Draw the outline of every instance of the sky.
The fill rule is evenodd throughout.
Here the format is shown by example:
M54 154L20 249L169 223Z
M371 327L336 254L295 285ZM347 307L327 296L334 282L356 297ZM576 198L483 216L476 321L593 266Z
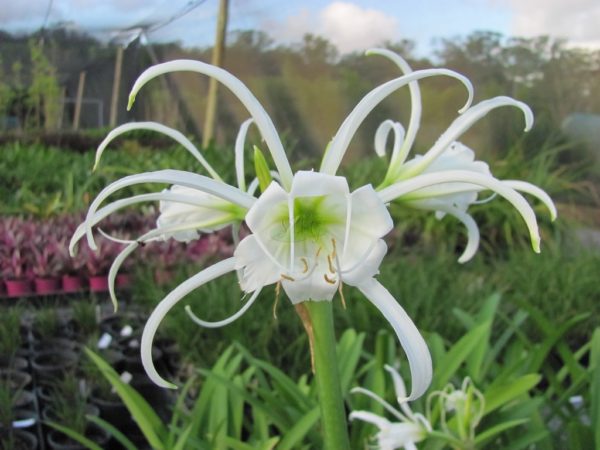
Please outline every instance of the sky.
M386 41L409 39L417 42L416 53L427 57L435 47L435 39L467 35L476 30L496 31L508 36L530 37L545 34L568 39L571 45L600 48L600 0L389 0L385 1L349 0L328 1L322 0L284 1L280 0L230 0L228 30L255 29L266 31L275 41L285 43L298 42L307 31L325 37L337 46L340 53L363 50ZM201 3L187 14L149 33L148 38L152 41L179 41L188 46L210 46L214 40L218 0L28 0L24 1L0 0L0 28L11 32L30 31L66 23L75 28L108 37L116 30L142 25L161 24L194 3Z

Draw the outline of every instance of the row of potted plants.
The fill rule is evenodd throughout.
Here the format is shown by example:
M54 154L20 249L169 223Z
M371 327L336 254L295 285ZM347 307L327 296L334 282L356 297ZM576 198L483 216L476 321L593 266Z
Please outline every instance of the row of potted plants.
M0 217L0 295L16 297L34 294L44 295L61 292L69 293L89 289L96 292L108 290L107 274L116 256L124 247L123 241L135 238L155 226L156 215L133 212L110 216L102 224L103 231L117 240L100 237L96 240L100 250L96 253L88 247L85 240L80 243L77 254L72 258L68 251L69 240L77 226L83 219L82 215L63 216L44 220L35 220L16 217ZM122 275L117 278L117 287L126 287L131 279L128 275L136 261L153 261L159 280L176 264L183 260L194 261L211 255L231 253L232 247L226 232L215 235L206 236L187 245L173 240L154 242L139 249L121 268Z
M170 399L166 392L157 388L143 375L139 354L139 341L144 314L134 311L113 315L104 314L93 302L80 301L68 309L43 308L31 313L19 307L10 308L0 316L0 349L3 356L0 360L0 448L34 449L43 447L39 445L42 441L45 448L78 450L82 449L52 425L67 426L86 436L103 448L112 448L107 434L86 419L86 415L98 417L129 433L137 429L124 406L103 376L81 351L84 345L98 352L123 374L128 381L160 410L169 407ZM171 342L158 340L155 358L162 362L161 370L174 374L178 359L177 348Z

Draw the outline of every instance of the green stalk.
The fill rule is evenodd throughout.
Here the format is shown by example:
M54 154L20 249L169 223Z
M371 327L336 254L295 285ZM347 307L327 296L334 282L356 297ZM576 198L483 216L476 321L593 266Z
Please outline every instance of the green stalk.
M345 408L341 390L336 353L336 339L333 324L332 301L305 301L304 304L308 313L309 323L307 329L312 343L311 347L314 365L315 378L317 383L321 414L322 427L324 439L324 449L329 450L346 450L350 448Z

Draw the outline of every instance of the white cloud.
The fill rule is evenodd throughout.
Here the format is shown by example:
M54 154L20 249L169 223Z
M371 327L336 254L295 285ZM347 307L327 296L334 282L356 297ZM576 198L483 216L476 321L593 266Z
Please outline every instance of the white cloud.
M316 34L324 37L334 44L341 53L367 49L382 43L387 40L394 40L399 38L399 25L396 19L376 9L364 8L349 2L337 1L331 3L316 13L305 9L294 15L288 17L284 23L279 25L272 23L266 24L265 28L277 39L297 41L306 33Z
M588 46L600 47L600 2L596 0L511 0L514 16L512 31L515 35L528 36L548 35L567 38L573 44Z

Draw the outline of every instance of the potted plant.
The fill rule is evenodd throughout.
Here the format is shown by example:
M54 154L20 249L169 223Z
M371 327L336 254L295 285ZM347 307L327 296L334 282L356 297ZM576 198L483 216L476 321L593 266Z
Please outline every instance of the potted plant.
M14 391L4 383L0 381L0 448L6 449L23 450L32 450L37 448L38 441L35 435L24 430L31 427L35 424L36 419L35 412L30 411L30 415L29 420L23 420L19 414L18 403L23 391Z
M42 231L33 241L31 245L31 250L33 257L33 264L32 271L35 277L34 280L36 292L41 295L46 295L54 293L60 290L61 284L60 274L64 265L62 254L58 249L59 245L56 236ZM39 230L49 231L47 226L42 226Z
M51 395L51 402L43 410L43 416L45 423L51 427L55 424L68 427L77 433L85 436L102 447L108 442L108 435L102 430L91 425L86 418L86 415L98 416L99 412L98 408L87 402L88 393L84 383L73 375L68 375L56 383ZM48 430L47 437L49 448L57 450L77 450L85 448L59 430Z
M5 284L8 297L19 297L28 295L32 293L31 276L31 257L27 245L34 233L32 222L23 221L19 219L10 219L4 221L0 232L0 261L2 274Z
M99 327L97 313L97 304L93 301L81 301L74 303L72 309L74 325L76 331L81 337L86 338L98 331Z
M10 308L0 315L0 368L9 368L21 370L27 369L27 360L18 356L18 352L22 350L23 338L21 328L21 321L22 309L17 306Z
M118 244L107 239L97 239L98 251L93 251L86 245L81 245L79 251L84 259L89 282L89 287L91 292L104 292L108 290L108 272L116 255L119 251Z

